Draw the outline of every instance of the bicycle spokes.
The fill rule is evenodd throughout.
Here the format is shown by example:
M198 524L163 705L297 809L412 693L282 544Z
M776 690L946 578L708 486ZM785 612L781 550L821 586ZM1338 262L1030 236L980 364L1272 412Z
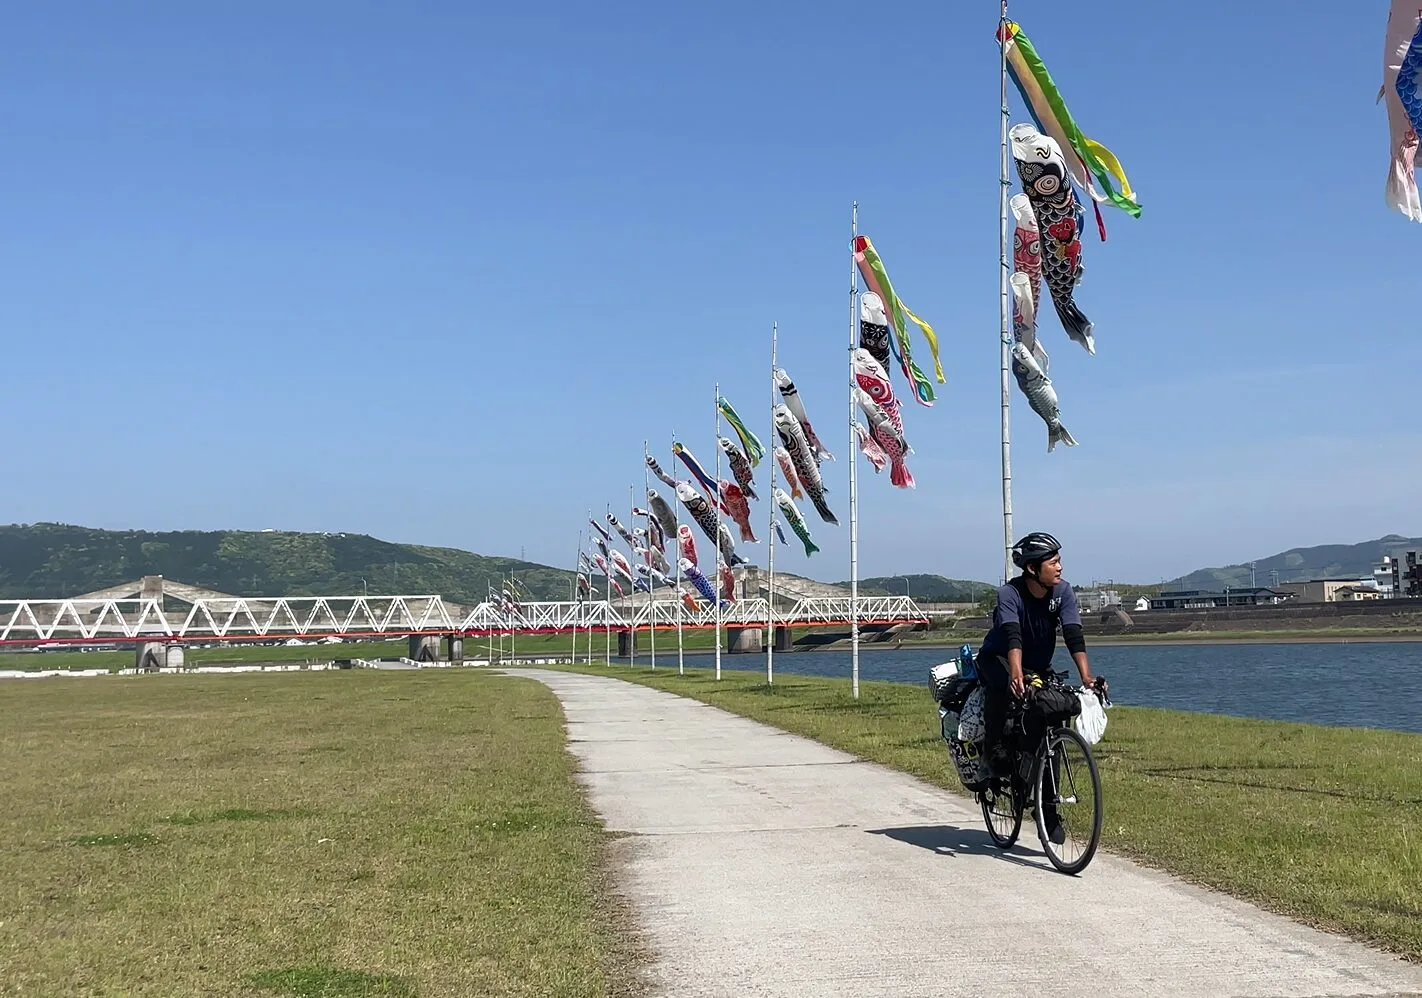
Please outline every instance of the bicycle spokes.
M1071 873L1079 872L1089 863L1099 839L1101 819L1101 802L1099 778L1087 746L1072 731L1060 731L1048 737L1038 774L1037 801L1039 836L1049 859L1058 869Z

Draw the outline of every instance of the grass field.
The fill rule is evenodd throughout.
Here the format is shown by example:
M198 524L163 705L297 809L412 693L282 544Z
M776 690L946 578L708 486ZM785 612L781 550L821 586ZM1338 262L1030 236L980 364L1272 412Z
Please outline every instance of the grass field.
M542 684L471 671L387 672L359 670L271 675L119 677L93 680L16 682L4 686L5 722L0 728L0 996L157 996L222 995L279 998L357 998L361 996L597 996L636 993L636 951L601 868L607 837L576 786L557 701Z
M1328 929L1343 932L1422 961L1422 736L1374 730L1323 727L1119 706L1111 711L1107 736L1097 747L1105 793L1105 848ZM719 684L710 672L695 669L682 678L672 671L597 666L581 670L621 678L683 694L893 767L963 794L939 734L937 714L926 687L874 682L862 684L860 700L850 698L848 681L785 675L768 687L761 674L725 670Z
M327 662L337 659L360 658L397 658L408 653L408 643L403 641L365 642L334 645L276 646L246 645L185 649L185 660L190 665L207 665L264 662L295 662L310 661ZM82 652L76 651L16 652L0 654L0 669L34 671L63 669L72 670L106 669L116 671L134 666L135 650L130 647L122 650Z
M232 663L326 661L354 658L395 659L408 654L410 648L405 640L379 642L355 642L329 645L277 646L251 645L185 649L185 661L190 665L216 665ZM85 652L68 650L41 652L0 652L0 670L22 670L29 671L106 669L112 671L134 667L134 649ZM493 645L496 657L501 649L506 657L512 650L517 656L566 655L572 652L573 634L518 636L513 640L495 637ZM714 649L713 631L684 630L683 646L691 650ZM488 638L465 638L464 649L466 659L485 659L489 649ZM658 662L667 654L676 655L676 631L658 633ZM593 660L602 661L608 641L604 631L594 631L592 638ZM646 631L638 635L638 659L647 656L650 648ZM586 658L588 645L587 630L578 633L577 655ZM617 633L611 634L611 652L617 653Z

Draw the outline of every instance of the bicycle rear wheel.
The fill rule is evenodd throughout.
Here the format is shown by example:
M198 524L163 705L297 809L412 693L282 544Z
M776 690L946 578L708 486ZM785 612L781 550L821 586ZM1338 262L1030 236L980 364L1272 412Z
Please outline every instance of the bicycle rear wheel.
M1012 847L1019 837L1023 816L1020 798L1006 783L993 780L988 787L978 793L985 823L990 837L998 847L1005 850Z
M1102 795L1099 773L1089 746L1073 729L1061 728L1049 733L1039 750L1035 775L1036 824L1042 846L1051 863L1061 872L1074 875L1085 869L1092 859L1099 843L1102 821ZM1051 833L1059 822L1063 839L1062 843L1053 843Z

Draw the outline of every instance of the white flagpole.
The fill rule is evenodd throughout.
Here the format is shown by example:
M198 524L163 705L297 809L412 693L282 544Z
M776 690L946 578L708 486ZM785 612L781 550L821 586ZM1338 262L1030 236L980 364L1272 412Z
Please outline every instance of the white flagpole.
M675 513L678 536L673 539L676 571L677 611L676 623L677 629L678 659L678 675L684 675L683 619L684 603L682 598L680 561L681 557L679 536L681 504L678 497L673 495L671 504ZM674 445L676 435L673 429L672 440ZM670 459L675 462L675 455Z
M606 599L605 628L605 667L610 667L611 602L612 562L610 555L613 546L609 543L609 555L606 560L607 561L605 595ZM610 505L605 507L605 511L610 510Z
M856 346L857 310L857 272L854 257L855 242L858 234L857 223L858 205L856 200L852 207L849 309L849 373L850 381L849 402L849 466L850 547L852 681L852 696L857 699L859 695L859 664L858 567L857 463L858 441L856 429L856 402L853 390L855 383L853 352Z
M715 491L711 496L715 511L717 526L716 531L717 535L714 545L716 552L716 570L712 586L715 611L715 672L717 681L721 680L721 635L722 619L720 589L721 584L722 558L719 545L721 525L721 507ZM720 437L719 381L714 385L715 399L715 437ZM716 447L715 475L714 484L719 492L720 451L719 443Z
M575 560L573 587L573 596L575 604L571 658L571 663L576 665L577 638L579 617L582 605L582 597L578 582L581 571L580 565L582 554L581 544L582 540L582 532L580 528L577 551L578 556Z
M629 667L635 667L635 645L637 633L635 618L635 599L629 607L628 600L635 596L635 565L633 573L634 579L628 583L631 588L628 599L623 600L624 607L628 607L628 611L630 618L630 627L628 643L628 649ZM635 487L629 484L629 522L626 529L631 530L631 524L635 521L630 511L635 504ZM630 564L635 563L636 553L634 547L629 547Z
M650 573L652 566L649 559L645 559L649 570L648 581L649 632L651 669L656 670L656 649L655 645L656 625L656 608L655 595L656 587ZM644 459L643 463L644 479L644 501L648 501L645 494L649 486L649 471L645 459L648 454L648 443L644 438ZM653 517L652 511L648 507L647 526L647 548L650 553L652 547L653 539L652 521Z
M774 619L775 577L775 533L777 505L774 499L776 460L773 449L769 457L769 490L767 494L767 503L769 507L768 563L769 579L769 595L767 609L768 635L766 666L766 680L768 685L773 684L773 663L776 634ZM777 438L773 420L776 392L774 373L777 363L778 323L772 322L772 347L770 389L771 433L769 439L774 443Z
M1007 54L1008 0L1001 0L1000 7L1000 220L1000 257L999 261L1001 420L1001 455L1004 552L1004 581L1012 577L1011 549L1013 544L1010 439L1010 371L1012 334L1009 298L1008 218L1010 181L1008 171L1009 143L1009 120Z

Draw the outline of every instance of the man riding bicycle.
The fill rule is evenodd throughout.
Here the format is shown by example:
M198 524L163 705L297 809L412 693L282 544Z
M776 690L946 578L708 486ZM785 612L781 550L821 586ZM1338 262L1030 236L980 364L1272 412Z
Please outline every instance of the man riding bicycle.
M1078 603L1071 585L1062 579L1059 541L1047 532L1030 532L1011 548L1012 561L1022 572L999 589L992 623L976 662L984 694L985 756L996 774L1003 775L1010 764L1002 737L1010 699L1023 700L1032 678L1050 679L1058 625L1085 687L1096 686L1089 665ZM1045 817L1054 842L1062 832L1054 813Z

